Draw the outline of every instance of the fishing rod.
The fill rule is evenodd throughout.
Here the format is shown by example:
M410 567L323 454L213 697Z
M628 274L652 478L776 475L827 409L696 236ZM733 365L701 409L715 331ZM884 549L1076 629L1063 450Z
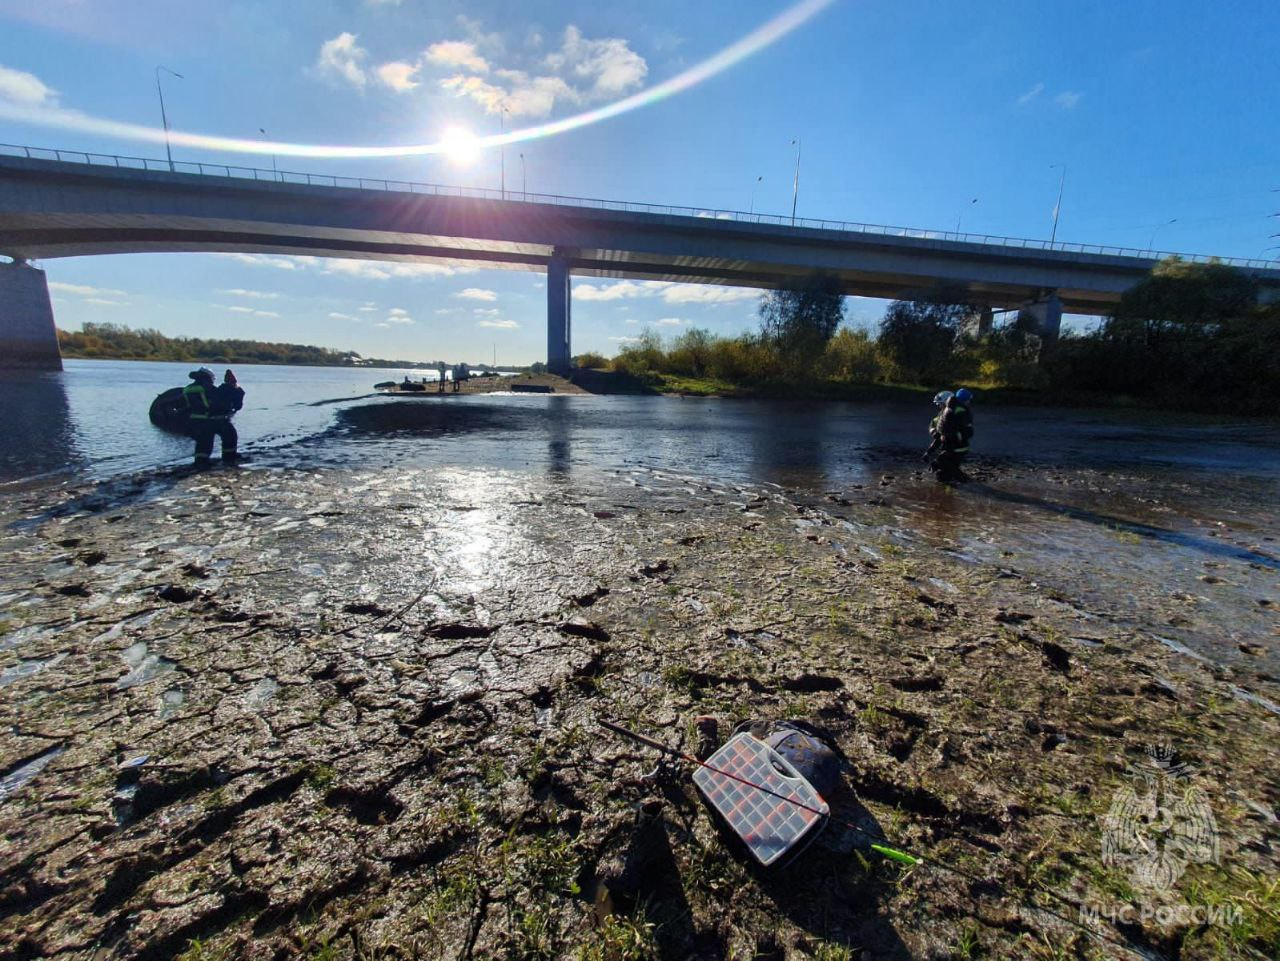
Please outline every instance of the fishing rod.
M836 818L793 797L781 794L767 787L715 766L654 739L630 730L603 718L597 718L598 722L606 729L676 759L688 762L825 818L854 831L869 839L871 849L892 860L912 866L925 863L922 858L880 843L878 836L847 820ZM1160 961L1161 955L1106 936L1059 912L1027 900L1026 904L1035 910L1049 915L1105 945L1116 947L1144 961ZM971 873L942 861L934 860L930 864L971 882L980 882L985 880ZM1069 899L1051 890L1040 888L1038 892L1077 911L1080 906Z
M721 769L689 754L680 751L649 737L629 730L613 722L600 718L599 723L607 729L667 755L694 764L707 770L779 799L825 819L830 819L865 836L871 841L870 848L883 856L907 865L917 865L923 863L924 859L881 843L879 837L851 822L832 817L829 813L813 807L794 797L777 792L766 786L755 782L729 771Z

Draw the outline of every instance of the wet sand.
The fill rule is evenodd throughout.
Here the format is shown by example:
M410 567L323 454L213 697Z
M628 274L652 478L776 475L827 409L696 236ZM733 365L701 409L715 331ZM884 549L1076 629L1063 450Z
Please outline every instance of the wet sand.
M1248 504L1249 491L1152 490L1131 477L1079 469L1050 475L981 461L968 488L938 488L912 469L818 493L641 468L542 474L457 468L303 468L264 461L239 470L151 475L5 498L0 539L0 792L0 956L86 958L619 958L1268 957L1276 952L1280 716L1274 662L1280 582L1268 504L1258 495L1250 524L1213 514ZM795 717L823 727L848 760L837 814L927 860L911 869L870 854L864 834L835 824L790 868L760 872L717 831L686 778L655 768L657 757L599 730L604 716L691 751L697 715L718 717L722 737L742 719ZM1102 821L1158 744L1177 750L1213 809L1221 863L1190 863L1173 889L1138 891L1125 867L1102 863ZM1081 907L1224 905L1240 911L1237 925L1081 920Z

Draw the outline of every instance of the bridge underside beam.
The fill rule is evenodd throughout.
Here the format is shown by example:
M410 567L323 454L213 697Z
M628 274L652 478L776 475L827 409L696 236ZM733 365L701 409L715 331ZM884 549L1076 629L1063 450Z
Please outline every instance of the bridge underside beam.
M0 264L0 367L52 370L62 370L62 364L53 314L45 272L18 261L10 264Z
M521 245L522 249L495 249L493 245L474 248L438 243L412 243L363 240L347 237L323 237L216 230L176 230L169 228L50 228L4 232L5 245L30 257L47 258L145 252L230 252L353 258L539 271L548 270L554 248L543 245ZM578 248L573 252L568 265L577 276L642 279L774 289L806 278L813 270L799 266L636 252ZM848 295L889 299L906 298L931 286L931 278L904 274L895 277L882 271L847 268L836 270ZM966 285L972 298L996 307L1018 307L1039 295L1040 287L975 282ZM1072 313L1105 314L1112 308L1114 297L1092 291L1059 289L1064 309Z

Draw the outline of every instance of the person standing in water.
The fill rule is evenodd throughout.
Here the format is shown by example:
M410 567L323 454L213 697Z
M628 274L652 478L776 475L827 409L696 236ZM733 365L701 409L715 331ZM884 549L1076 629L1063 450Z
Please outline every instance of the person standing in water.
M940 437L942 449L935 462L936 477L939 482L950 483L966 481L970 479L960 468L968 452L973 433L972 415L968 407L973 395L967 389L961 388L952 397L948 398L942 413L937 421L937 432Z
M210 467L214 436L220 437L223 463L232 463L241 459L238 450L238 434L230 419L243 407L244 390L240 388L233 372L229 369L225 371L223 384L215 388L213 372L204 366L188 373L193 382L184 388L183 395L189 414L190 431L195 442L194 465L198 470Z

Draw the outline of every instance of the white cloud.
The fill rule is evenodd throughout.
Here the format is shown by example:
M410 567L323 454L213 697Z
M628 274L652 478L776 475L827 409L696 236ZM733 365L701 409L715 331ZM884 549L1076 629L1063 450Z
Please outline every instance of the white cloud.
M474 43L463 41L443 41L431 45L424 53L424 60L437 65L466 70L475 73L487 73L491 66L478 52Z
M279 313L271 311L265 311L241 305L216 305L227 311L259 317L273 318L277 318L281 316Z
M51 281L47 287L53 292L72 294L84 297L94 297L105 298L127 296L126 292L122 290L106 288L98 288L93 286L72 284L63 282Z
M406 93L411 91L418 87L420 83L417 78L420 70L419 66L399 61L394 61L380 65L375 72L380 82L385 86L397 92Z
M642 338L634 336L612 336L608 338L608 340L624 344L629 343L636 343L640 342Z
M365 4L370 7L391 6L399 6L402 0L365 0Z
M662 291L662 299L669 304L684 304L695 303L716 305L733 303L757 299L760 295L760 291L750 288L726 287L681 283L671 285Z
M405 310L398 308L392 308L385 320L386 324L405 325L412 325L416 322Z
M612 301L637 298L660 297L667 304L697 304L716 305L733 303L756 299L760 293L753 289L658 281L623 281L609 285L578 284L572 289L573 298L589 301Z
M478 322L477 326L485 328L510 329L515 329L521 327L516 321L510 320L483 320Z
M385 329L390 327L390 324L384 322L380 322L373 325L376 328L381 328Z
M491 290L475 288L471 287L463 290L454 294L455 298L481 301L488 302L493 302L497 300L497 293Z
M1040 95L1045 90L1045 84L1041 82L1036 84L1019 97L1016 102L1020 106L1025 106Z
M316 67L323 74L332 74L340 77L358 88L363 89L367 81L367 76L361 62L367 57L367 51L356 44L357 35L348 32L344 32L325 42L321 47Z
M130 302L126 302L103 298L95 297L89 297L84 300L84 303L104 306L123 307L130 306Z
M595 40L584 39L580 30L572 24L566 28L561 50L547 58L547 65L558 72L564 71L590 84L589 95L594 99L612 98L640 85L649 71L643 57L631 50L626 40L614 38Z
M217 255L228 257L246 265L271 267L284 270L296 270L304 259L282 256L272 256L257 254L235 253Z
M385 280L396 278L410 278L450 276L460 273L472 272L472 268L457 268L440 264L344 259L321 259L323 273L364 279Z
M450 316L459 314L464 311L460 308L439 308L434 311L435 314L441 316Z
M350 315L338 312L331 312L327 315L329 319L338 320L357 321L359 319Z
M472 312L476 315L483 316L496 316L501 312L496 308L474 308Z
M1081 99L1081 94L1074 91L1066 91L1055 96L1055 101L1061 108L1069 110L1075 107Z
M507 90L500 98L500 103L506 106L510 113L517 116L542 117L549 115L554 108L557 99L576 105L582 101L582 96L561 78L552 76L531 76L526 72L518 70L502 70L497 74L507 82Z
M623 281L608 285L580 284L572 288L572 298L590 301L608 301L653 296L663 287L667 286L666 282L642 281Z
M566 28L560 49L539 60L533 54L539 44L526 45L525 63L510 63L495 69L491 57L482 56L480 48L502 52L505 46L499 36L481 34L478 24L460 17L460 23L472 34L472 41L446 41L429 46L421 63L455 71L439 81L442 89L481 104L490 115L505 109L511 117L541 118L550 115L559 102L574 105L613 99L641 85L649 70L646 61L620 38L586 39L575 25Z
M683 319L674 317L668 317L657 320L656 323L661 326L679 326L687 323Z
M33 74L0 65L0 99L22 106L32 107L39 106L57 106L57 93Z
M259 299L277 299L280 295L277 293L252 290L240 288L218 290L219 293L248 298Z

